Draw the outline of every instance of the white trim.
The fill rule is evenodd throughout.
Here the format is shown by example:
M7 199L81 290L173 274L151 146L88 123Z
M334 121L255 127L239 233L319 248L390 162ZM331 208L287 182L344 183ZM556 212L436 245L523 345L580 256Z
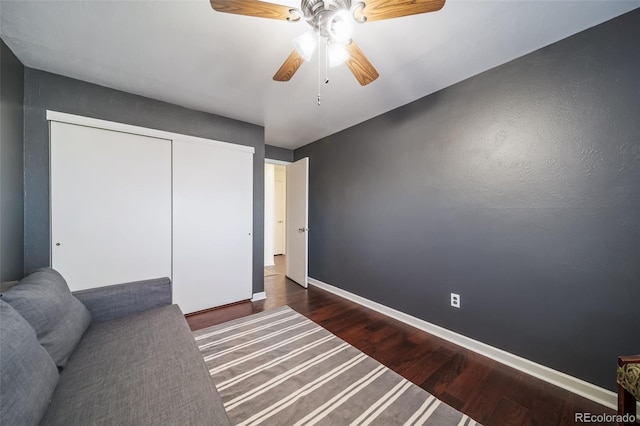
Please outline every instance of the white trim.
M470 338L378 303L310 277L308 283L357 303L436 336L523 372L615 410L617 406L617 394L613 392L569 375Z
M253 293L253 297L252 297L251 301L254 302L267 299L266 292L261 292L257 293Z
M293 163L281 160L277 160L273 159L265 158L265 163L277 165L287 166L291 164Z
M188 141L214 143L223 148L246 152L255 153L255 149L249 146L233 144L232 143L197 137L159 130L115 122L76 115L54 111L47 110L46 115L46 120L97 128L125 133L129 133L171 140L178 139Z

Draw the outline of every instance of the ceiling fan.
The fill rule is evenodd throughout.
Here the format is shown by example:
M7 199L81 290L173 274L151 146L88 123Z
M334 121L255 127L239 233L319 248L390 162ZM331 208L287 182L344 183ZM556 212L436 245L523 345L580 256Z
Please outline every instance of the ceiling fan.
M363 23L437 11L444 6L445 0L302 0L300 9L258 0L210 0L212 8L219 12L295 22L306 22L313 28L293 40L295 48L272 78L277 81L289 81L304 62L310 59L321 38L326 42L326 60L331 67L345 62L359 83L364 86L379 78L378 72L355 42L351 39L354 23Z

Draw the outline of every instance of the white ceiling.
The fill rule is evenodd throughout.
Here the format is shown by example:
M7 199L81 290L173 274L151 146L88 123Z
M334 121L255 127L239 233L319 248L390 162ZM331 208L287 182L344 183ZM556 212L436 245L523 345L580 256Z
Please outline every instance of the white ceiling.
M291 39L307 30L307 24L224 14L213 11L208 0L141 1L137 0L14 1L0 0L0 35L24 65L117 89L264 126L267 144L289 148L296 148L361 122L617 16L640 6L640 0L523 1L451 0L438 12L357 25L354 38L380 73L378 80L362 88L344 65L330 70L330 83L322 86L322 105L318 107L316 101L319 79L317 58L303 65L289 83L273 82L272 76L292 50ZM284 0L279 3L295 5L295 0Z

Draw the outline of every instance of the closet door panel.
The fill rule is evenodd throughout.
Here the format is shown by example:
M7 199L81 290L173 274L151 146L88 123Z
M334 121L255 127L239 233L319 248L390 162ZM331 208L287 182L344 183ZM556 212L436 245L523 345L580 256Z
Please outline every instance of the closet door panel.
M223 147L214 142L173 140L173 258L174 300L186 314L188 313L252 298L252 196L253 154Z
M65 277L72 291L106 285L160 277L171 277L171 140L162 139L51 121L51 265Z

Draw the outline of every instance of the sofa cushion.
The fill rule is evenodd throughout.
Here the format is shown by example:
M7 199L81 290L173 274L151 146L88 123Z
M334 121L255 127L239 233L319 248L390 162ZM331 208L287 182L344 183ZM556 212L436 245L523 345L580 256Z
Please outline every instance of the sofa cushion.
M44 413L58 380L58 371L54 362L46 350L41 346L31 325L10 306L0 299L0 425L36 425Z
M39 342L49 353L59 368L64 367L69 357L91 321L90 314L83 304L72 295L63 277L56 271L50 268L45 268L36 271L23 278L19 283L0 295L3 300L9 304L23 317L29 322L35 331Z
M184 317L176 304L109 321L92 323L61 373L60 380L41 424L50 425L101 424L142 425L226 425L230 424L219 396Z

